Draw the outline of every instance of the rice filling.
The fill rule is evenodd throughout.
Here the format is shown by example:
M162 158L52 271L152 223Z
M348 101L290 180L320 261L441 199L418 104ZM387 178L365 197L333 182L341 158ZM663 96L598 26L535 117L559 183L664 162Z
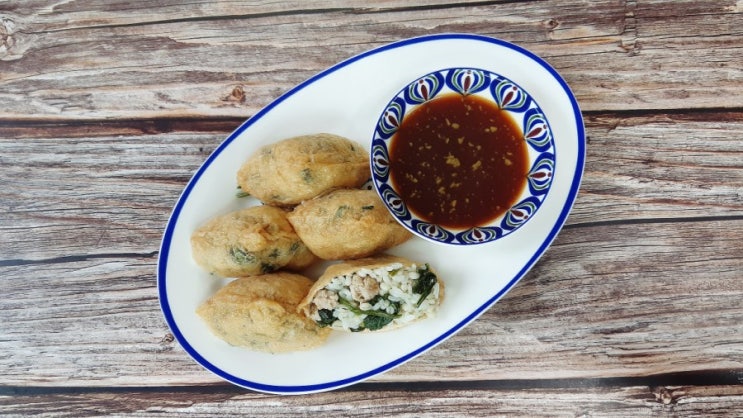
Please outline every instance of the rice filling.
M427 264L420 266L396 262L379 267L371 268L362 267L350 273L333 277L330 282L315 294L309 307L309 316L321 326L335 329L355 332L367 330L372 331L405 325L413 321L432 316L438 307L440 287L436 274L432 272Z

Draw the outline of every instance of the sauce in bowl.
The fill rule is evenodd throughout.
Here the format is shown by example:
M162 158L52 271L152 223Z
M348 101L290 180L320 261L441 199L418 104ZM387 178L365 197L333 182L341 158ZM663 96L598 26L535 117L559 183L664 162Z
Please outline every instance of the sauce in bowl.
M425 221L450 228L468 228L485 225L500 216L516 202L525 186L528 169L528 153L523 134L509 114L498 107L496 103L474 95L465 96L453 93L439 96L421 105L405 117L390 142L390 180L410 211Z

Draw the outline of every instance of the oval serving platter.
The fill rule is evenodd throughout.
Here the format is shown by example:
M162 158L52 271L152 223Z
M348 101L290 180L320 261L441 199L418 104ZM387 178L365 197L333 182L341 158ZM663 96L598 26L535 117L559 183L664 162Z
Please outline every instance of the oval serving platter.
M158 292L164 317L180 345L203 367L231 383L260 392L294 394L326 391L354 384L403 364L449 338L488 309L523 277L547 249L562 227L577 195L584 167L585 143L583 120L575 98L564 80L543 60L521 47L493 38L469 34L440 34L402 40L358 55L327 69L287 92L249 119L219 145L192 177L176 204L164 232L158 266ZM230 346L214 336L196 315L196 307L230 280L215 279L199 268L191 258L190 235L200 224L217 215L259 203L251 198L237 199L235 173L246 158L260 147L291 136L328 132L348 137L369 148L379 115L391 98L409 81L424 74L450 67L471 67L489 70L513 80L537 100L550 123L554 141L556 162L550 192L537 213L517 231L495 242L472 246L447 246L416 238L387 252L432 265L446 283L446 296L435 318L424 320L394 331L375 333L334 333L322 347L309 351L274 355ZM317 278L324 265L316 265L306 275Z

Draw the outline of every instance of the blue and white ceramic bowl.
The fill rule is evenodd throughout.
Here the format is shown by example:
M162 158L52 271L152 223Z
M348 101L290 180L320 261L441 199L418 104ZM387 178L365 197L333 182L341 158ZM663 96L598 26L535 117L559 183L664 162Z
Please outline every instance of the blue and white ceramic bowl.
M391 99L382 112L377 122L371 146L371 164L373 185L392 215L405 227L417 236L439 243L455 245L470 245L491 242L513 233L534 216L549 192L556 166L556 159L554 141L549 122L536 101L522 88L511 80L493 72L476 68L447 68L427 74L412 81L403 88ZM487 224L466 229L454 229L426 222L409 210L390 179L389 146L403 119L419 106L441 95L453 93L467 95L476 95L494 102L501 109L509 113L523 134L527 144L529 169L525 187L513 206Z

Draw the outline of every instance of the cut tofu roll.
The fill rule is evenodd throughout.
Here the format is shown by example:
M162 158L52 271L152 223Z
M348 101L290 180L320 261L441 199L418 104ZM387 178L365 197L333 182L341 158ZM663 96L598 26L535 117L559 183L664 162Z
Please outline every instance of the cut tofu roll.
M419 264L403 258L385 255L376 257L353 260L329 266L325 272L315 283L298 307L301 312L321 326L336 330L352 332L386 330L397 328L421 319L434 316L437 309L443 298L443 284L427 264Z

